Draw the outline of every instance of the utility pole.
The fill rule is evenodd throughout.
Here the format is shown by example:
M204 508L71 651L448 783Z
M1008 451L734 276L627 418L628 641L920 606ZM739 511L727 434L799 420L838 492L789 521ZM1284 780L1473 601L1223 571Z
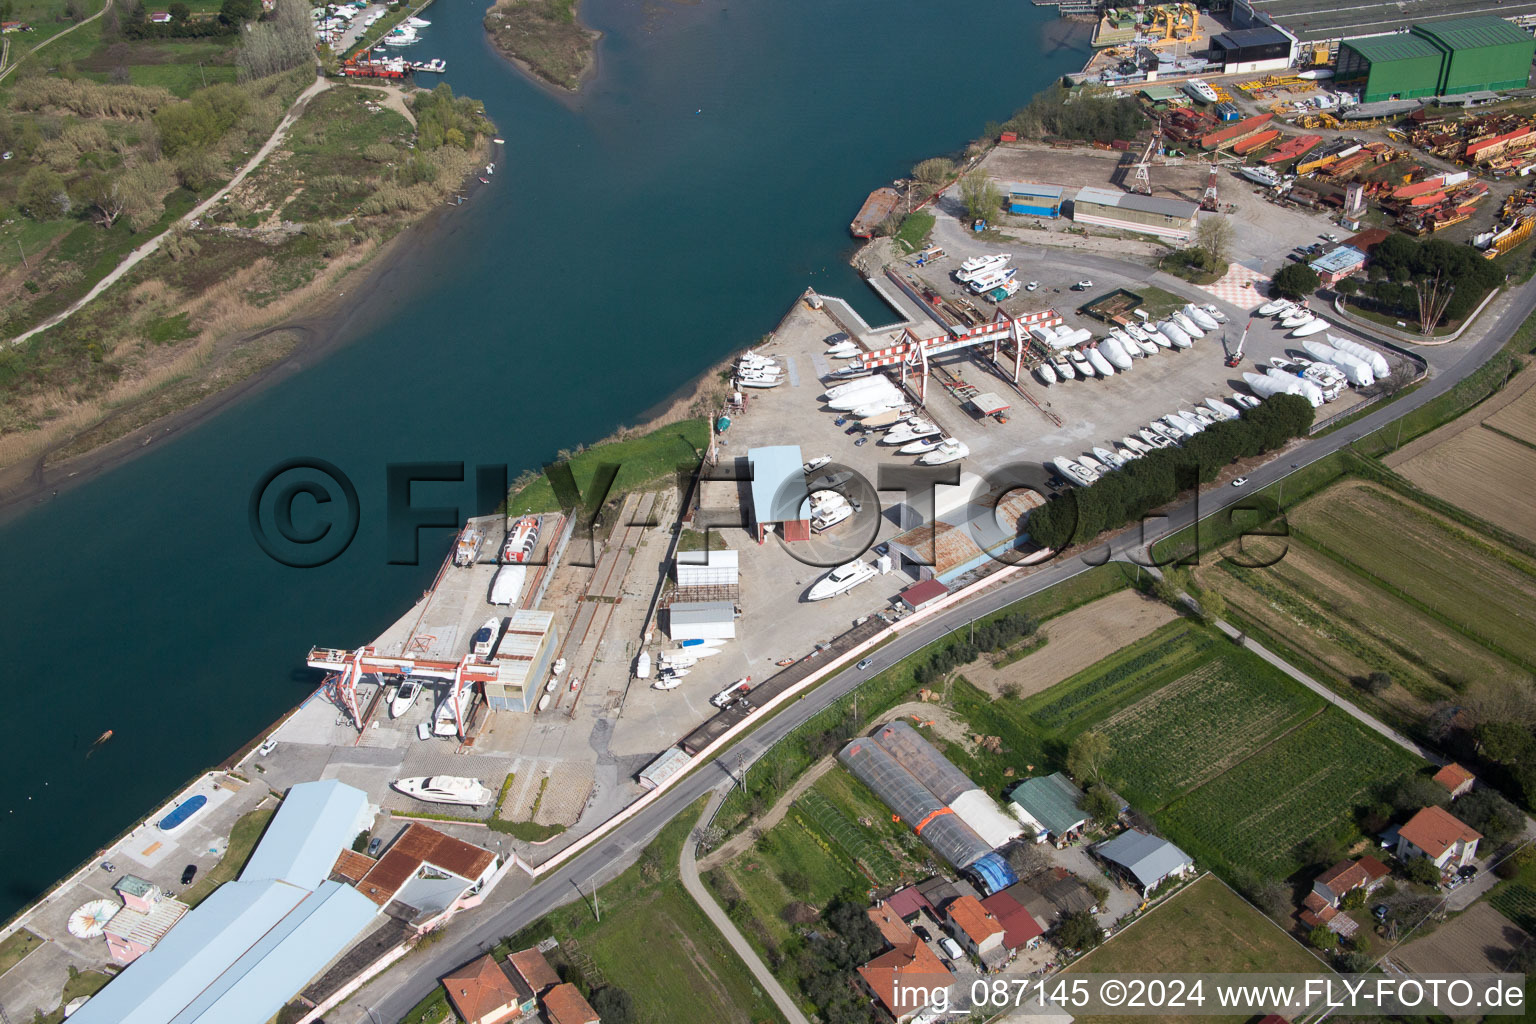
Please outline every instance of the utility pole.
M28 269L30 269L25 254L22 243L18 238L17 243L19 253L24 266ZM8 1024L8 1022L4 1022L4 1024Z
M601 917L598 889L595 883L595 875L589 881L589 885L592 890L592 898L594 913L598 922L600 923Z

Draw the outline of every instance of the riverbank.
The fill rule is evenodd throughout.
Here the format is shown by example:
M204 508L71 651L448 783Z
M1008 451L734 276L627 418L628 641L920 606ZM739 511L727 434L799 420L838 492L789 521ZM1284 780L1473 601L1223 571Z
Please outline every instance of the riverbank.
M532 77L571 92L578 91L595 72L595 47L602 34L581 23L578 7L580 0L497 0L485 15L484 26L498 52Z
M343 84L316 98L279 149L196 227L184 232L69 320L29 342L16 358L46 369L84 339L91 339L94 375L60 384L15 374L6 384L14 419L0 435L0 508L28 506L99 472L208 417L284 369L293 370L330 352L351 320L379 296L380 285L425 238L417 229L455 211L482 186L484 165L496 159L490 126L473 100L434 100L479 127L464 149L443 145L412 155L420 134L398 91ZM408 173L419 181L403 188L398 182Z

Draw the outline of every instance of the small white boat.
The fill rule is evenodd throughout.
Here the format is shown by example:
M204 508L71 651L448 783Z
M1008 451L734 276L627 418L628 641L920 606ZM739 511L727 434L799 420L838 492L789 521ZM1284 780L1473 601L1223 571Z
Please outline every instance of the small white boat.
M493 605L510 605L518 602L527 577L527 567L521 564L503 565L497 572L492 584L490 600Z
M886 433L878 443L884 445L901 446L920 439L939 436L942 432L937 425L924 421L919 420L897 425Z
M813 586L807 594L807 600L814 601L823 600L840 595L873 578L878 574L878 570L874 564L860 560L855 560L834 568Z
M1112 336L1099 343L1097 350L1119 371L1126 371L1130 369L1132 364L1131 358L1120 343L1115 340Z
M906 444L898 449L898 454L917 455L924 455L940 447L942 440L937 438L927 437Z
M1154 419L1151 424L1151 428L1176 441L1182 440L1190 434L1173 416L1166 416L1160 419Z
M1036 373L1042 384L1048 385L1056 383L1058 379L1057 375L1050 362L1042 362L1036 369Z
M1255 408L1260 404L1258 400L1252 396L1233 392L1231 397L1236 404L1243 409L1250 409Z
M1205 429L1206 424L1191 414L1183 410L1179 410L1169 415L1168 420L1176 422L1191 435L1201 432Z
M1214 104L1219 101L1219 97L1212 87L1199 78L1191 78L1182 85L1182 90L1195 99L1206 104Z
M546 692L553 693L558 683L557 677L551 676L547 682L545 688Z
M1239 418L1239 411L1221 400L1214 398L1206 398L1205 402L1206 406L1221 419L1231 420Z
M1192 410L1187 412L1184 410L1180 410L1181 414L1190 415L1207 427L1215 424L1218 420L1214 413L1202 406L1197 406Z
M537 706L537 710L541 712L548 709L552 701L552 694L546 693L540 699Z
M1181 312L1174 312L1170 318L1191 340L1203 337L1204 332L1193 319Z
M1227 323L1229 319L1218 307L1211 303L1207 303L1198 307L1207 314L1212 320L1218 324L1223 324Z
M1143 353L1139 343L1122 330L1116 329L1110 332L1108 339L1112 341L1132 359L1142 358Z
M687 667L680 667L666 667L658 673L658 678L679 678L686 677L691 670Z
M1161 333L1173 347L1184 349L1191 347L1191 339L1180 327L1177 323L1170 320L1159 323L1158 328Z
M888 378L881 376L868 376L844 383L839 383L829 387L821 397L824 401L831 402L848 397L857 393L873 390L894 389L895 387Z
M1294 308L1294 303L1285 299L1275 299L1260 306L1256 311L1257 316L1274 316L1285 313Z
M415 28L425 28L431 26L431 21L414 16L405 19L406 24Z
M1299 72L1296 77L1305 80L1321 80L1333 78L1335 74L1335 70L1330 68L1319 68Z
M970 455L968 446L964 443L952 438L945 438L936 448L919 456L918 463L926 465L939 465L960 460Z
M1078 486L1089 486L1098 479L1097 474L1083 467L1073 460L1058 456L1052 460L1050 465L1054 468L1067 480L1071 483Z
M1144 453L1133 448L1127 443L1130 439L1127 438L1118 443L1118 447L1116 453L1124 463L1143 457Z
M700 646L666 650L659 652L658 656L660 660L668 664L696 664L697 660L714 656L722 653L720 648Z
M1162 349L1168 349L1172 348L1172 343L1168 336L1159 328L1151 331L1149 336L1155 348Z
M390 714L392 718L397 719L403 717L411 708L420 694L422 688L420 683L407 677L399 685L390 703Z
M1170 447L1175 443L1173 439L1154 427L1149 427L1138 432L1138 436L1153 449Z
M1110 471L1108 467L1099 462L1095 459L1086 455L1081 457L1077 460L1080 466L1098 476L1104 476Z
M1156 354L1160 348L1152 339L1133 339L1143 357L1150 357Z
M911 407L902 396L898 395L893 398L878 398L848 411L852 418L863 420L876 418L887 412L896 412L901 415L911 412Z
M1294 338L1304 338L1327 330L1332 326L1330 322L1320 317L1315 318L1293 329L1288 336Z
M739 378L738 383L742 388L763 389L769 389L781 386L784 382L784 378L766 378L757 377L753 378Z
M443 775L396 779L391 785L398 791L421 801L469 806L483 806L491 801L493 792L476 779Z
M1059 357L1052 361L1052 365L1058 378L1064 382L1077 379L1077 374L1069 360L1063 357Z
M1066 354L1076 374L1084 380L1092 380L1098 375L1085 353L1073 349Z
M1152 450L1151 446L1133 436L1128 435L1120 440L1120 444L1124 447L1132 451L1139 456L1147 454Z
M1383 355L1377 350L1350 339L1329 334L1327 341L1337 351L1354 357L1368 365L1376 378L1383 379L1390 375L1390 367Z
M1106 447L1096 446L1091 449L1096 460L1110 468L1118 470L1124 467L1126 461Z
M644 679L650 677L651 667L651 658L649 653L642 651L637 657L635 665L635 677Z
M845 521L853 515L853 510L851 506L845 503L839 506L834 506L814 516L811 521L811 530L816 533L821 533Z
M681 685L681 679L674 675L670 675L664 678L659 678L651 684L653 689L664 691L673 689Z
M1110 362L1100 351L1098 347L1094 346L1086 350L1086 356L1093 369L1102 377L1107 378L1113 376L1116 372L1114 367Z
M1303 308L1296 308L1279 318L1282 328L1294 328L1310 322L1315 318L1315 314L1310 310Z
M1219 326L1218 322L1203 309L1191 303L1185 306L1182 311L1184 316L1191 320L1204 331L1214 330Z
M803 471L807 474L812 473L831 462L833 458L829 455L823 455L813 459L803 464Z

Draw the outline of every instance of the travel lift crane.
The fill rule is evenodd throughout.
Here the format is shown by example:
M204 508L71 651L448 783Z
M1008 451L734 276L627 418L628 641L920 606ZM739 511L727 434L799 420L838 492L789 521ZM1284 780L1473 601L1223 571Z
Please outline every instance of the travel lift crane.
M1214 160L1210 166L1205 190L1200 205L1200 209L1211 212L1218 212L1220 208L1218 186L1218 167Z
M1252 319L1250 318L1241 337L1236 350L1228 355L1225 361L1225 366L1229 368L1235 368L1241 365L1245 343L1248 331L1251 327Z
M1158 156L1162 156L1162 140L1163 136L1161 120L1154 128L1151 136L1139 162L1133 164L1134 174L1131 192L1147 195L1152 194L1149 171L1154 153Z

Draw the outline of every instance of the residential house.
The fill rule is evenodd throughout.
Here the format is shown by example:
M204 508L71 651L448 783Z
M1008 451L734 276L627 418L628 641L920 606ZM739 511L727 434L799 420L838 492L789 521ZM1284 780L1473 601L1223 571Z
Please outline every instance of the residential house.
M495 853L457 839L419 823L410 824L356 884L356 889L392 916L409 923L421 934L440 926L461 909L479 906L490 887L501 877L502 864ZM341 875L354 868L340 857L332 869Z
M1398 858L1405 861L1415 857L1426 857L1443 872L1453 870L1475 860L1477 844L1482 835L1440 807L1426 807L1417 812L1399 831L1396 853Z
M910 1019L931 1004L942 1001L944 997L938 995L954 983L954 977L926 944L915 938L909 943L886 952L857 969L859 976L878 1002L899 1024Z
M1045 929L1011 893L1015 886L1010 888L991 895L981 901L982 907L997 919L1004 931L1003 947L1011 953L1023 948L1036 948Z
M537 1010L537 999L561 983L559 976L537 948L529 948L509 954L506 963L506 974L527 993L521 1008L526 1015Z
M888 945L894 948L901 946L915 937L915 933L887 902L881 902L867 911L867 915L876 926Z
M1192 858L1166 840L1137 829L1129 829L1117 837L1099 844L1093 851L1114 870L1134 883L1145 895L1170 877L1185 877L1194 871Z
M1469 771L1456 763L1450 763L1439 770L1433 777L1434 781L1445 787L1450 794L1452 800L1464 795L1472 789L1475 782L1475 776Z
M961 895L962 891L957 882L936 876L917 884L916 888L921 896L925 899L933 916L938 919L949 903Z
M1024 823L1035 830L1037 841L1051 840L1060 842L1078 832L1087 824L1088 816L1082 809L1084 793L1059 772L1052 775L1027 779L1015 786L1009 794L1009 810Z
M1002 891L1022 907L1048 932L1054 927L1058 914L1056 906L1042 895L1033 885L1027 882L1019 882Z
M543 1013L549 1024L600 1024L600 1018L573 984L566 983L555 986L544 995L542 1002Z
M975 896L964 895L950 902L945 911L946 925L962 947L975 956L989 969L1001 966L1007 960L1007 951L1004 945L1004 928L996 916L987 910Z
M925 911L932 916L936 916L933 908L918 886L911 885L896 891L883 904L904 921L909 921Z
M1300 920L1309 927L1323 925L1345 937L1352 936L1358 927L1352 919L1340 913L1340 902L1348 892L1359 889L1369 892L1376 888L1390 873L1386 865L1374 857L1364 856L1355 861L1343 860L1317 877L1312 888L1303 901L1303 908L1299 915Z
M508 974L492 955L487 954L440 979L449 1001L465 1024L500 1024L523 1017L525 998L532 998L525 985L519 986L519 980Z

